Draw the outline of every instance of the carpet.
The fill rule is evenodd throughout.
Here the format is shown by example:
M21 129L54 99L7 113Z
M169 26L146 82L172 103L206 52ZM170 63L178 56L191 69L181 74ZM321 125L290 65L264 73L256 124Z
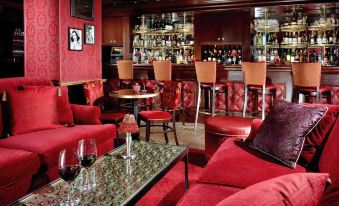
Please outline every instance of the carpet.
M204 133L204 125L202 124L198 124L196 133L194 130L194 123L186 123L184 127L181 122L177 122L176 125L177 134L178 140L180 145L184 145L194 149L205 150ZM150 141L156 142L160 142L165 143L165 139L163 133L155 133L150 135ZM175 144L173 133L168 133L169 141L170 144ZM140 137L143 141L144 140L146 127L141 127L141 130ZM152 127L150 132L162 132L162 127Z

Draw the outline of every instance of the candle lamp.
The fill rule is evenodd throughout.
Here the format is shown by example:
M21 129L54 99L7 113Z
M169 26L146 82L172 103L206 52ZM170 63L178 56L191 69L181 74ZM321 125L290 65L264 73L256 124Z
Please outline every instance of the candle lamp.
M121 133L126 133L126 151L127 149L126 155L122 156L125 159L132 159L136 156L135 155L131 153L132 133L136 133L140 132L139 128L135 120L135 119L134 115L130 114L126 114L123 120L118 129L118 132Z

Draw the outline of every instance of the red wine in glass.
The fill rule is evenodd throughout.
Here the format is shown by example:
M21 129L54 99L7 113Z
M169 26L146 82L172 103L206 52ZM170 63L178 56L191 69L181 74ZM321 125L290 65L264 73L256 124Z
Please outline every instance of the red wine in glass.
M58 172L61 178L66 181L69 185L68 196L67 194L67 199L61 202L60 205L64 206L69 205L76 205L80 202L79 198L71 198L73 187L72 183L76 178L79 174L81 169L79 162L77 158L77 151L74 149L65 149L60 152L59 157L58 168L59 168Z
M96 159L96 155L94 154L84 154L83 156L79 157L81 165L82 166L86 168L89 168L90 167L95 163Z
M69 165L62 168L59 168L59 170L58 172L61 178L67 182L71 182L75 180L75 178L79 175L81 168L79 165Z

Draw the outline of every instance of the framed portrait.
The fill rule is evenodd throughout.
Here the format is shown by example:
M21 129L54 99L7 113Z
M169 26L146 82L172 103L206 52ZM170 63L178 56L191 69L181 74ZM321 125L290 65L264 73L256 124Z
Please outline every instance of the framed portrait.
M82 51L83 49L82 31L81 29L73 28L69 28L69 50L74 51Z
M93 8L94 2L96 0L71 0L71 16L73 17L85 19L90 20L94 20L94 12Z
M85 44L95 44L95 29L94 25L87 24L86 23L84 27L85 35Z

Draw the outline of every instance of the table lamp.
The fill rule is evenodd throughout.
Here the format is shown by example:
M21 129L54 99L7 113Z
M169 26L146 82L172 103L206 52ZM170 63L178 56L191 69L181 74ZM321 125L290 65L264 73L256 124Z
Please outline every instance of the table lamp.
M124 118L118 129L118 132L121 133L126 133L126 146L127 154L122 158L127 159L132 159L136 156L133 154L131 154L131 146L132 138L131 134L140 132L139 128L135 120L135 118L133 114L126 114L124 117Z

